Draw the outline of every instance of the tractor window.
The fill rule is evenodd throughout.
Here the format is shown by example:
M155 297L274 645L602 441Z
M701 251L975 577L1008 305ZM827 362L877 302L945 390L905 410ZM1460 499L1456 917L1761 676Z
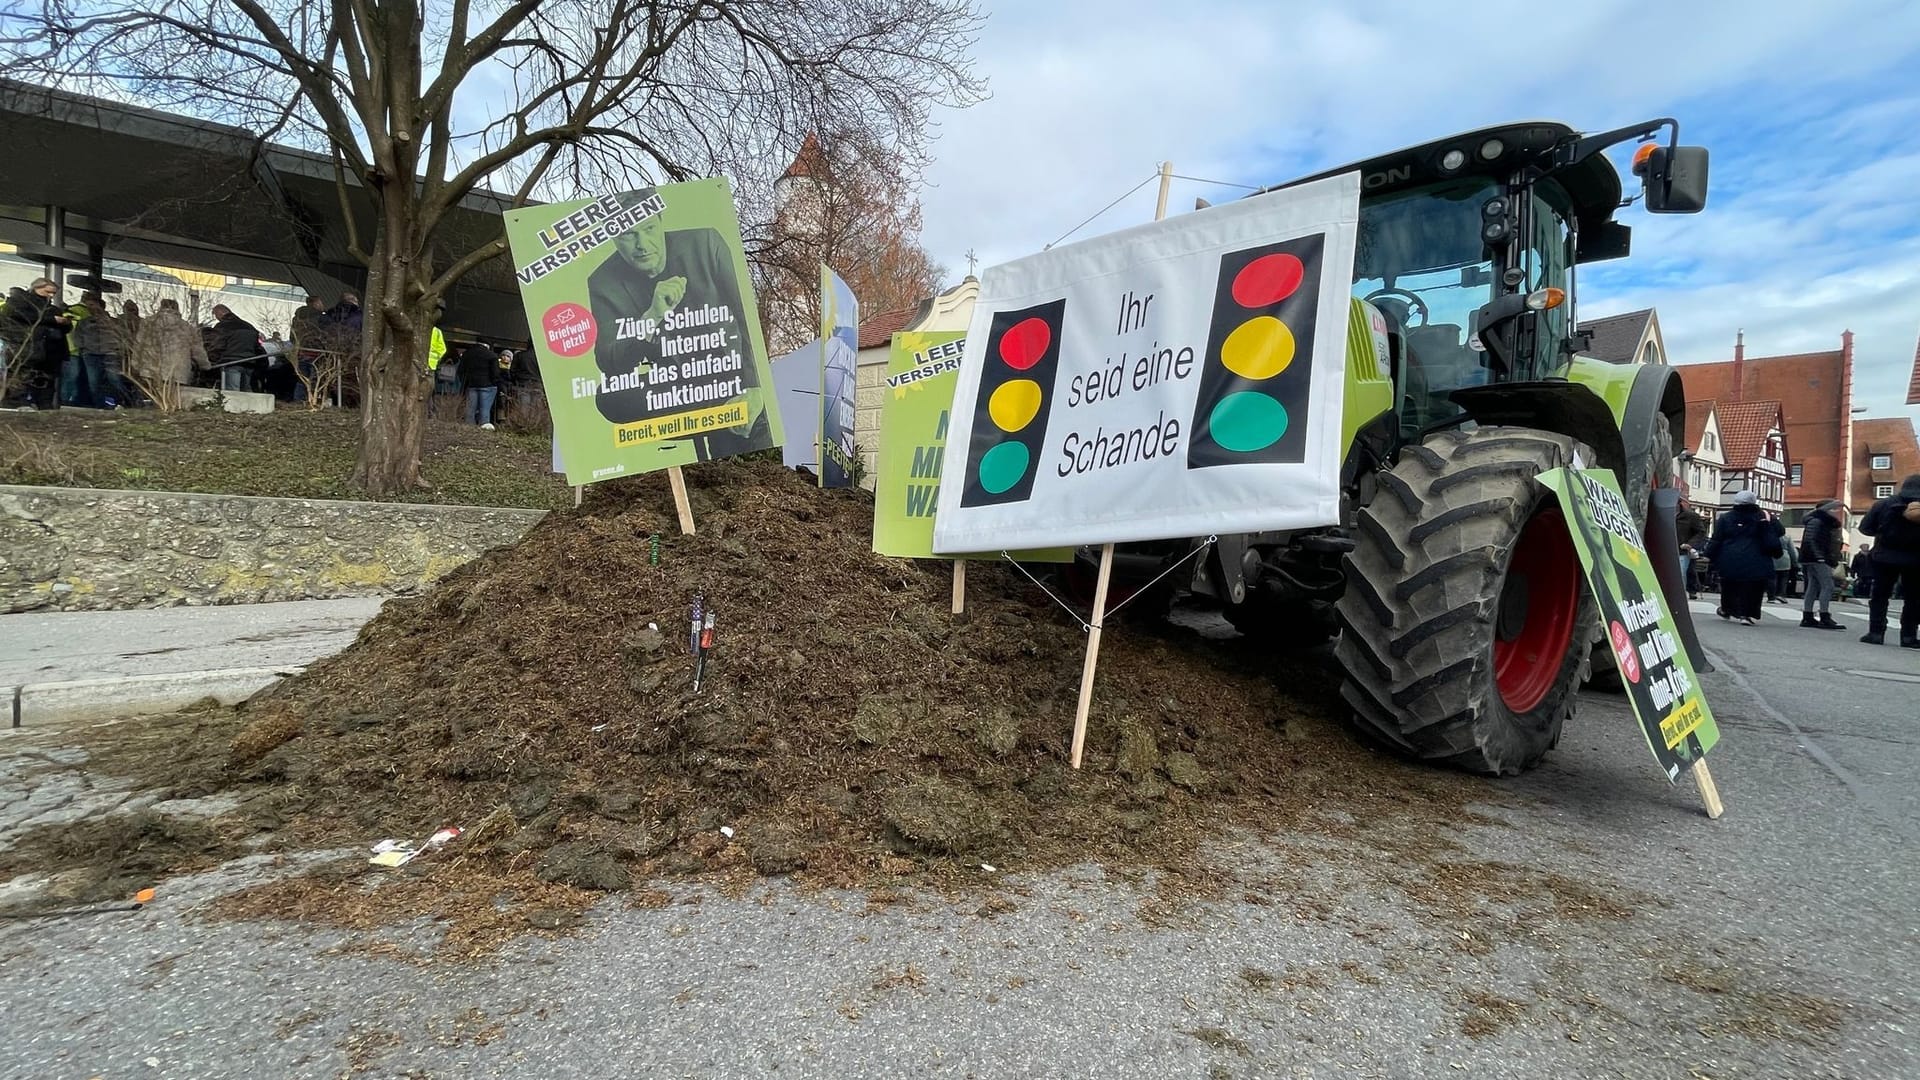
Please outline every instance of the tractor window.
M1409 438L1430 424L1461 411L1447 397L1449 391L1489 381L1482 353L1468 347L1465 334L1473 312L1493 298L1494 274L1480 234L1482 204L1501 189L1486 178L1465 178L1363 200L1360 208L1354 294L1377 305L1405 345L1398 389L1402 433Z
M1555 184L1544 183L1535 186L1532 202L1532 227L1525 246L1526 292L1553 286L1571 292L1568 282L1570 268L1573 264L1573 239L1566 196ZM1570 302L1537 315L1538 353L1535 370L1539 376L1554 373L1564 366L1563 344L1568 338L1568 319L1572 306Z

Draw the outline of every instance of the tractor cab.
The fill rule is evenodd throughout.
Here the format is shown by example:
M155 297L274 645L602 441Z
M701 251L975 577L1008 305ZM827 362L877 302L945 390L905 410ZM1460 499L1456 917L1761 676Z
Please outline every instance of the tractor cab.
M1562 377L1580 344L1574 336L1575 266L1628 254L1630 229L1612 219L1621 202L1621 179L1603 151L1620 142L1671 131L1667 145L1647 141L1636 155L1634 169L1645 181L1646 208L1655 213L1697 212L1705 206L1706 151L1674 144L1678 127L1670 119L1585 137L1561 123L1528 123L1489 128L1385 155L1297 182L1358 170L1362 185L1353 292L1376 307L1387 324L1400 442L1418 441L1424 434L1459 422L1464 412L1453 393L1493 383L1537 381Z

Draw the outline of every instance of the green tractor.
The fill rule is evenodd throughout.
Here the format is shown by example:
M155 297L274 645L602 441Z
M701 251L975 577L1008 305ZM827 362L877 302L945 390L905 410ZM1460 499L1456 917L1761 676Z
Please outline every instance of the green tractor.
M1365 737L1403 755L1497 776L1530 769L1557 741L1589 670L1599 629L1597 613L1554 496L1533 479L1543 471L1575 464L1610 468L1646 525L1651 550L1672 537L1676 432L1683 430L1684 396L1679 375L1666 365L1614 364L1584 356L1574 317L1576 267L1628 254L1630 229L1613 218L1623 204L1621 178L1604 151L1629 140L1643 140L1633 160L1645 209L1654 213L1698 213L1706 199L1707 152L1677 144L1677 123L1664 119L1591 136L1552 122L1494 127L1404 150L1299 181L1358 170L1363 185L1346 362L1342 525L1331 529L1218 537L1183 585L1215 599L1241 632L1296 645L1332 638L1354 724ZM1190 540L1133 547L1115 563L1116 585L1145 581L1202 545ZM1659 571L1687 642L1698 658L1676 558Z

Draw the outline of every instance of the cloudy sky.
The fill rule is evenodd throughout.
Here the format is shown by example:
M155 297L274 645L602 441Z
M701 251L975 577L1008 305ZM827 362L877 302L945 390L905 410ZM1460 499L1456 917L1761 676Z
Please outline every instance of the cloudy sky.
M1707 213L1687 218L1622 211L1634 231L1634 256L1581 274L1581 318L1656 306L1675 362L1728 359L1736 331L1744 327L1750 356L1837 348L1842 330L1856 332L1856 400L1878 416L1920 416L1903 403L1920 328L1920 5L1907 0L1648 4L1613 1L1539 5L1536 28L1522 26L1528 6L1278 0L983 0L991 13L976 54L993 96L976 107L943 115L924 199L927 245L957 280L972 249L986 265L1040 249L1171 160L1177 173L1245 185L1271 183L1488 124L1545 118L1596 131L1670 114L1680 120L1682 141L1710 147L1712 192ZM1076 240L1151 218L1155 185L1149 184L1075 236ZM1177 180L1169 212L1191 210L1196 195L1222 203L1237 189Z

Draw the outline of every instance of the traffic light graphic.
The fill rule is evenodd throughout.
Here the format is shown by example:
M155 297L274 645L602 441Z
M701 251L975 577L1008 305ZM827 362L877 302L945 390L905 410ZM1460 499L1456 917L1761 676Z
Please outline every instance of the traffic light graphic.
M1020 310L996 312L991 321L974 412L960 505L967 506L993 505L1024 501L1030 497L1038 468L1058 366L1061 328L1066 302L1063 298Z
M1187 460L1189 470L1224 465L1304 462L1316 317L1325 242L1324 234L1317 234L1222 255L1206 352L1200 373Z

